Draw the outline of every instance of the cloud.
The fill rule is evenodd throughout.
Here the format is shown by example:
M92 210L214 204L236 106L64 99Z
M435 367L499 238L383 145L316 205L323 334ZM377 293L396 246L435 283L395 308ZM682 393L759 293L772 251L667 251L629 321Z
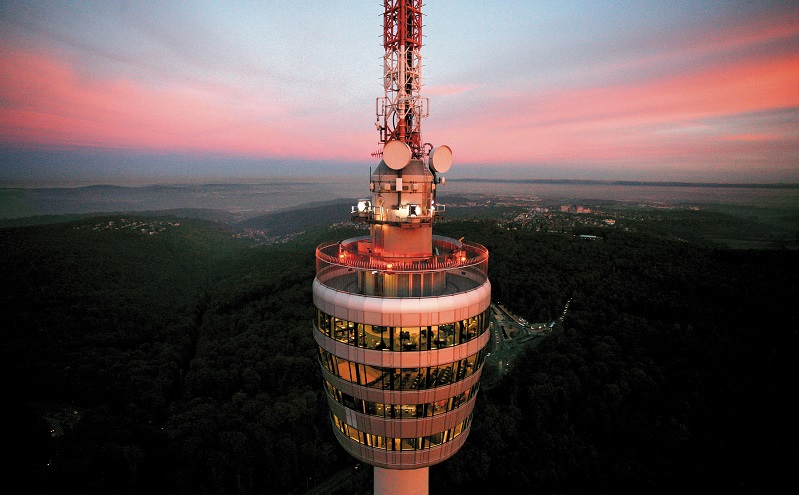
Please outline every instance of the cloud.
M445 122L434 122L428 134L446 134L459 160L469 163L535 163L589 164L618 167L639 166L711 166L723 162L732 167L764 170L793 168L795 177L799 178L799 129L784 118L786 112L799 116L799 51L793 49L799 42L799 24L779 21L776 26L756 21L745 30L738 23L725 32L690 36L658 49L643 50L624 59L614 58L600 71L601 77L580 80L577 84L548 85L532 89L522 82L500 82L453 98L460 101L446 101ZM658 69L669 64L669 70Z
M422 124L424 141L451 145L460 163L552 164L564 167L673 167L727 167L789 170L799 179L797 112L799 105L799 19L796 8L779 3L707 2L668 4L567 4L512 2L501 11L484 2L430 5L424 52L434 83L421 89L430 99L431 116ZM106 2L63 4L33 0L0 7L0 145L45 149L95 147L170 153L219 153L239 156L362 161L378 147L373 125L375 97L381 96L380 14L358 2L345 9L319 1L311 17L302 5L136 4Z
M248 88L198 83L187 85L183 81L150 85L123 77L108 79L91 74L81 74L66 61L41 53L2 48L0 52L0 97L3 103L0 109L0 141L8 145L59 147L79 146L181 151L212 151L276 157L324 157L330 159L350 157L357 146L362 154L364 134L352 133L342 140L343 130L323 124L331 119L314 112L304 114L288 99L271 94L266 89L255 91ZM317 130L316 139L309 139L309 130ZM325 134L332 127L336 132Z
M424 87L422 93L429 96L447 96L461 94L474 90L478 85L473 84L443 84L445 85L427 86Z

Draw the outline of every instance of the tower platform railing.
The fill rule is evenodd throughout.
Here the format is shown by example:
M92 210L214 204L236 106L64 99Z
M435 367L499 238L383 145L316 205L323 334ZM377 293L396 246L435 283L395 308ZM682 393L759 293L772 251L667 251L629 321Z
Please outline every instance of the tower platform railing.
M440 236L433 236L433 256L412 259L383 257L372 252L371 237L365 236L338 242L332 242L318 246L316 251L317 263L317 276L326 265L336 265L366 270L374 270L398 273L403 272L431 272L455 268L483 267L488 262L488 250L480 244L456 240Z
M369 237L352 238L345 241L320 245L316 252L316 278L322 284L334 290L386 297L408 297L429 296L458 293L475 289L487 282L488 254L486 248L478 244L458 241L446 237L434 236L433 249L434 255L421 258L386 258L371 253L371 241Z

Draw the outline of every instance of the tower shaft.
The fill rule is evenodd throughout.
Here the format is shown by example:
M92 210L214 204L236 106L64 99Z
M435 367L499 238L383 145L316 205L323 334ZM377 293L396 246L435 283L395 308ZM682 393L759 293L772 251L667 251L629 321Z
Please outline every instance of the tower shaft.
M371 197L359 200L351 213L352 220L369 225L369 235L321 245L316 249L316 277L313 284L313 298L316 311L313 336L319 347L319 358L334 432L341 446L356 458L375 467L375 495L427 495L428 467L448 459L458 451L468 436L490 331L488 317L491 289L487 275L488 252L482 245L433 235L433 223L445 210L436 200L436 191L451 163L451 151L447 145L429 149L422 143L420 121L427 116L427 100L421 96L422 0L384 0L384 97L377 99L377 126L380 132L381 160L370 178Z
M400 470L386 469L374 467L374 495L427 495L429 482L429 468L425 468L410 470Z

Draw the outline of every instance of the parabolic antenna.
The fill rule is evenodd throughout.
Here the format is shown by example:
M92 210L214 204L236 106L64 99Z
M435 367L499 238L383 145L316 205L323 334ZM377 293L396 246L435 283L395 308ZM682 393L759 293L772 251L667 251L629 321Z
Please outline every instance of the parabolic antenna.
M452 151L447 145L443 145L433 149L430 153L429 160L430 167L434 173L444 173L448 171L452 164Z
M410 161L412 157L412 153L410 148L405 142L393 140L388 142L384 145L382 157L388 167L394 170L400 170L406 166Z

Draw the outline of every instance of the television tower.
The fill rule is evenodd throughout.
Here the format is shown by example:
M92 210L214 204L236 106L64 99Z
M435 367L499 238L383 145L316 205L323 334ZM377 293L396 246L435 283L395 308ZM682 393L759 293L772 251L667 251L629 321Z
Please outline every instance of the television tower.
M312 285L315 310L314 329L334 433L342 446L357 459L374 466L374 495L428 494L428 467L455 455L468 436L487 343L491 287L487 276L488 252L482 245L432 234L433 221L441 217L446 207L436 202L436 193L453 161L449 146L434 147L422 141L420 120L428 115L428 99L421 97L422 0L384 0L383 28L385 96L377 99L376 109L381 161L370 178L370 197L359 200L350 213L353 221L368 224L370 235L319 245L316 250L316 277Z

